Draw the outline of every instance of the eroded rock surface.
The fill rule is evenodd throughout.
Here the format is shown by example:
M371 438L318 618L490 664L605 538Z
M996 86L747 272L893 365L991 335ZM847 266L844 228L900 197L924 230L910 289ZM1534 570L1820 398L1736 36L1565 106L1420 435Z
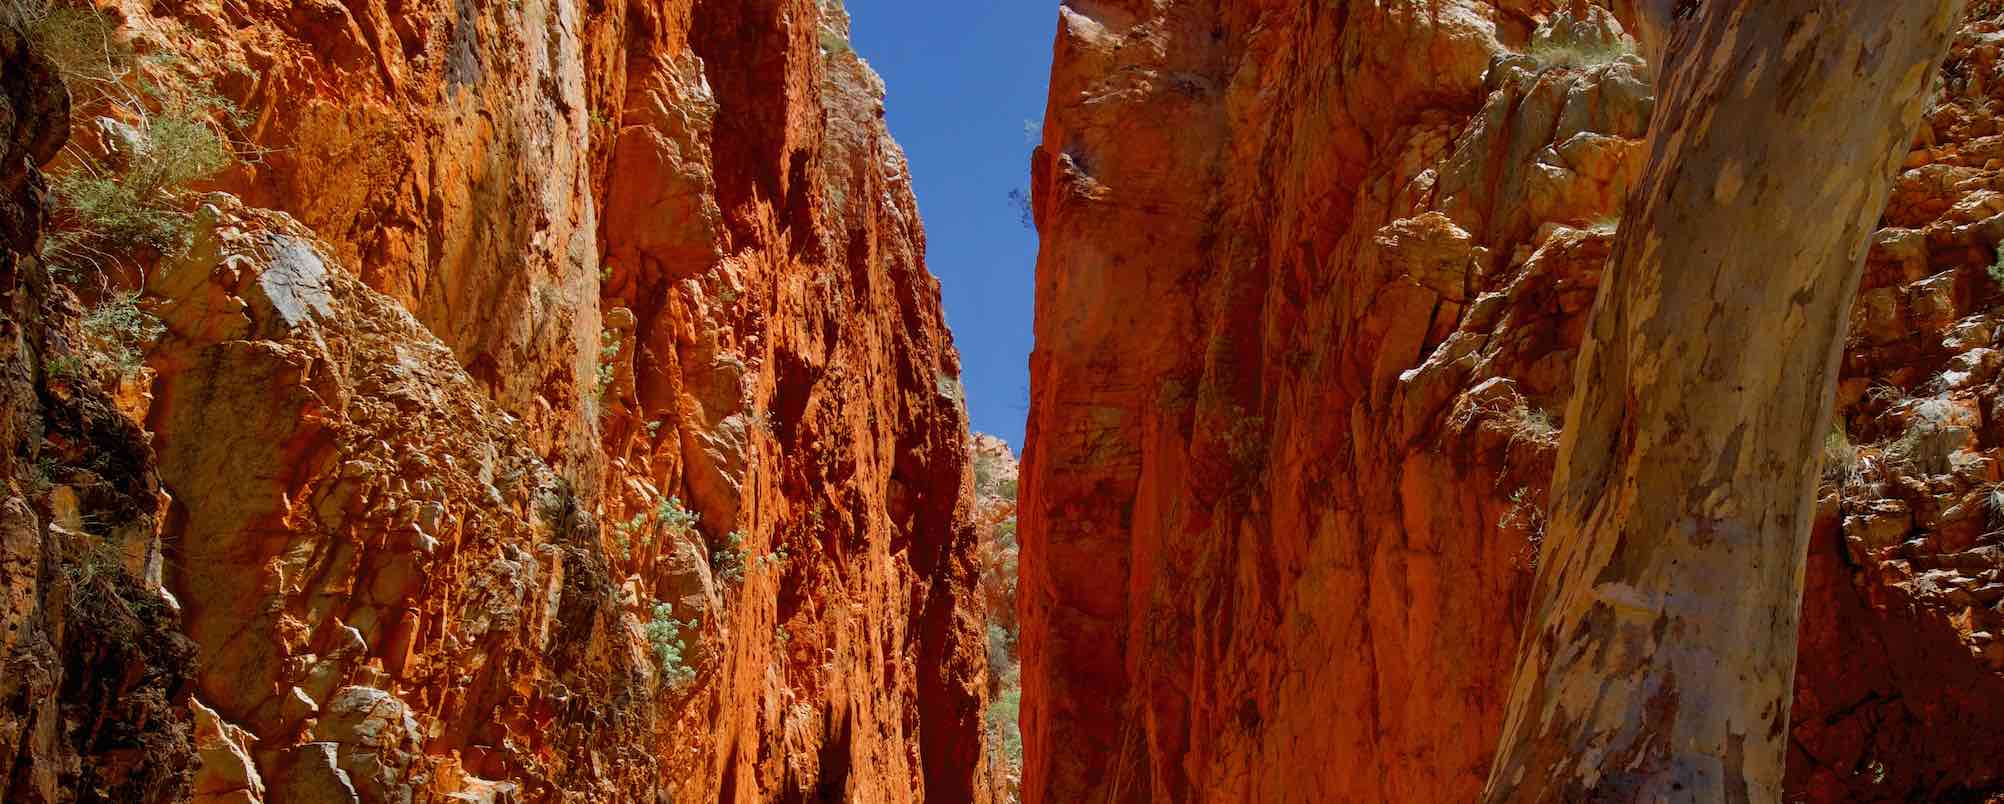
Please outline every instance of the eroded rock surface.
M29 331L4 408L19 425L5 464L25 484L46 456L55 489L21 494L7 559L42 571L8 576L11 617L29 618L43 642L0 650L48 667L7 677L19 716L5 745L40 800L69 800L97 772L113 799L252 802L988 800L982 713L988 688L963 400L903 156L883 129L883 83L849 49L847 15L832 2L588 4L556 0L523 4L314 5L118 4L102 8L116 45L139 54L125 81L201 89L238 162L170 198L192 216L188 240L135 251L106 281L126 284L165 329L144 344L144 362L49 384L31 352L79 346ZM123 643L68 636L48 612L77 523L87 523L148 606ZM128 108L83 128L81 151L117 164L145 156L146 135ZM16 146L42 162L62 140L50 97L22 93ZM58 716L93 723L93 707L116 707L113 737L57 728ZM8 206L16 252L32 251L33 209ZM129 465L74 470L107 444L130 452ZM58 287L15 303L78 305ZM57 665L78 652L93 674L64 676Z
M1476 798L1493 754L1578 343L1629 184L1639 171L1652 99L1646 66L1599 8L1572 20L1561 2L1452 0L1439 3L1249 5L1070 3L1060 9L1050 110L1032 169L1040 233L1037 340L1022 502L1026 801L1458 801ZM1993 205L1997 22L1972 18L1944 70L1942 95L1894 193L1855 312L1834 454L1844 455L1813 547L1794 715L1790 794L1814 801L1932 800L1996 792L1994 734L1982 733L2004 678L1992 504L1998 279Z

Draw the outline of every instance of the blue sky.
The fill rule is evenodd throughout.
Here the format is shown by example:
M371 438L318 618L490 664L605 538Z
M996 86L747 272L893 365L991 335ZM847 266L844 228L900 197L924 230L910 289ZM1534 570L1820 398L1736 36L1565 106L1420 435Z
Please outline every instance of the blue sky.
M1036 243L1034 232L1022 226L1007 194L1013 189L1028 189L1028 160L1043 113L1057 13L1057 0L968 0L921 6L906 0L846 0L852 20L851 45L885 78L888 126L909 157L919 206L928 235L928 266L940 278L946 315L962 359L963 377L973 429L1002 437L1020 453L1026 411Z

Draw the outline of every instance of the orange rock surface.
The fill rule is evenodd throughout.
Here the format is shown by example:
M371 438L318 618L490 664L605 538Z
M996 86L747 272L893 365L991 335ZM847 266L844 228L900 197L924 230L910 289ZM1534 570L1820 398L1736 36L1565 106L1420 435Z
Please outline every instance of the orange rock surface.
M12 510L26 512L0 560L58 567L66 527L83 544L117 544L141 599L145 637L106 654L39 612L64 584L9 573L9 623L28 623L36 644L0 643L0 659L51 667L0 686L22 715L0 716L0 749L17 764L4 799L67 800L87 790L132 801L987 801L982 713L988 686L963 396L902 153L883 129L882 82L847 47L848 18L836 3L640 4L532 0L515 4L122 4L104 9L139 58L135 79L208 88L239 113L223 123L241 161L193 189L189 244L143 263L143 307L166 327L130 375L46 385L82 398L115 387L74 430L138 444L122 497L93 496L82 469L32 489L35 453L89 463L13 389L4 409L40 429L11 431ZM150 737L145 795L71 782L137 756L57 744L37 699L60 687L64 706L126 706ZM110 150L118 122L76 121L81 148ZM93 685L121 678L138 703L90 702ZM22 92L9 119L63 123ZM54 151L25 125L12 141L39 163ZM34 236L10 232L9 259L33 268Z
M1577 21L1540 0L1350 3L1343 4L1070 3L1060 9L1050 104L1032 169L1040 234L1036 342L1021 508L1025 801L1472 801L1493 756L1578 343L1652 110L1648 69L1599 7ZM1810 564L1790 771L1795 794L1812 801L1934 800L1999 792L1992 710L2004 684L1998 532L1996 390L1999 219L1994 204L1998 23L1972 18L1943 73L1944 95L1895 192L1854 318L1835 473Z

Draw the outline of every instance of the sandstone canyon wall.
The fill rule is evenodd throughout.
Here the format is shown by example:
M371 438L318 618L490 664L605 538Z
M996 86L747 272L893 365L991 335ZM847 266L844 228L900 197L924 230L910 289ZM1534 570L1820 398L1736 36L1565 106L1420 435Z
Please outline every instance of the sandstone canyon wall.
M847 15L832 1L243 3L198 1L45 7L106 29L84 52L118 69L62 80L71 27L6 40L8 241L6 596L0 797L26 801L986 801L983 712L988 687L964 405L902 153L884 131L882 82L849 49ZM190 99L234 158L162 197L177 234L70 265L32 227L54 202L76 226L78 198L39 193L43 180L111 166L129 177L167 143L167 114ZM102 359L107 342L78 329L123 300L139 334L131 363ZM115 632L65 625L87 616L115 623Z
M1629 186L1639 173L1653 100L1648 66L1599 7L1580 20L1545 0L1248 3L1075 0L1060 7L1049 109L1031 171L1040 249L1032 397L1021 497L1025 801L1464 801L1476 798L1490 765L1542 530L1543 508L1578 344ZM1977 2L1961 30L1873 246L1846 350L1837 429L1820 460L1832 466L1811 551L1788 767L1791 799L1818 801L1981 800L2004 789L1992 719L2004 682L1998 447L1998 305L2004 301L1999 205L1998 13Z

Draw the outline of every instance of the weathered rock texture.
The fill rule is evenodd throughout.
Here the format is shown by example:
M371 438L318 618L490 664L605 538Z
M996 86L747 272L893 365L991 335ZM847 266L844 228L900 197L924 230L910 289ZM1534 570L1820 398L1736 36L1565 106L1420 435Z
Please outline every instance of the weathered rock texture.
M1020 801L1022 766L1022 742L1019 724L1021 695L1020 652L1020 623L1017 613L1017 585L1020 549L1016 516L1020 465L1005 441L990 435L975 433L969 444L975 491L975 524L980 540L980 596L985 614L989 673L989 703L986 734L992 799L997 802Z
M145 266L144 305L166 325L124 406L151 434L102 403L104 419L64 425L132 443L121 492L145 504L114 524L141 583L162 583L176 605L144 609L144 639L106 649L37 619L38 658L77 652L118 672L4 676L16 717L4 745L48 801L78 795L60 780L138 758L110 736L57 729L53 706L164 707L164 713L107 720L164 755L116 783L151 786L115 800L288 801L986 801L982 713L987 688L963 402L902 154L884 131L881 82L849 49L843 10L813 2L607 4L533 0L508 4L123 4L111 9L146 74L168 84L209 87L245 114L226 124L245 162L200 188L191 245ZM6 560L57 566L62 534L35 505L17 506L27 543L8 535ZM9 613L47 619L49 571L9 575ZM21 385L6 398L10 421L64 420L38 406L20 348ZM41 437L21 425L5 459L22 475ZM61 462L91 449L48 434ZM21 129L38 161L53 146ZM110 505L84 493L85 513Z
M1510 665L1524 614L1573 360L1627 190L1641 169L1652 94L1642 59L1627 53L1599 8L1582 22L1552 16L1568 2L1400 2L1255 4L1071 2L1060 9L1050 107L1032 170L1039 232L1038 319L1021 513L1026 801L1464 801L1476 798L1495 750ZM1925 141L1898 182L1860 294L1839 402L1862 479L1827 495L1809 566L1789 767L1791 794L1815 801L1937 799L1997 790L1994 734L1981 733L2004 679L1990 508L1995 347L1992 209L1997 24L1973 18L1956 43ZM1932 469L1883 458L1922 445Z
M122 413L76 357L84 347L79 300L37 268L33 257L45 212L44 180L35 167L49 160L68 135L68 97L49 63L12 27L0 26L0 251L0 508L0 761L9 771L0 781L0 799L29 802L78 800L165 802L185 800L196 764L196 722L186 703L194 669L194 647L182 634L170 599L161 594L158 526L165 503L144 433Z

